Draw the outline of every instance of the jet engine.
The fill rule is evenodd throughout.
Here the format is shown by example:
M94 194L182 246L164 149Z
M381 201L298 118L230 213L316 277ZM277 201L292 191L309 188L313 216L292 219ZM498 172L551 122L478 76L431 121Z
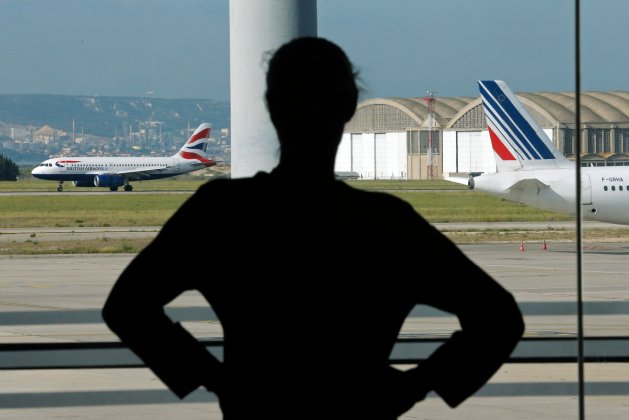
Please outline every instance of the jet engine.
M94 181L93 185L97 187L118 187L124 185L124 181L123 177L115 175L97 175L94 177Z

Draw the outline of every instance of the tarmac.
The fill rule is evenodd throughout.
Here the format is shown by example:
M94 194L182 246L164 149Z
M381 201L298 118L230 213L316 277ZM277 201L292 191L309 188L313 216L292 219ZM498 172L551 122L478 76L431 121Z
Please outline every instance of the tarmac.
M518 243L462 245L462 250L514 294L525 315L526 337L533 339L547 337L574 337L577 332L576 299L578 292L577 276L580 271L586 311L584 322L585 335L593 337L629 337L629 311L625 304L629 299L629 243L584 244L582 266L578 268L575 243L548 243L545 250L540 243L525 243L523 251ZM41 351L34 355L0 351L0 419L101 419L114 417L120 420L146 418L157 420L177 418L213 420L223 418L213 394L199 390L179 402L147 368L19 369L21 357L29 357L39 367L56 355ZM134 255L128 254L95 254L86 255L0 256L0 345L27 343L81 343L118 341L99 319L100 308L114 281ZM403 415L400 419L579 419L578 372L577 363L510 363L503 366L484 388L457 408L449 407L434 393ZM585 363L585 419L629 419L629 362ZM403 326L402 335L406 337L446 336L459 326L453 317L419 311L411 315ZM190 319L184 325L195 335L205 338L221 338L220 323ZM174 309L198 308L205 305L204 299L191 291L171 304ZM438 278L439 265L418 256L417 270L426 271L428 263ZM617 348L610 342L603 347L604 352L623 352L629 355L629 347ZM524 348L515 352L525 356L529 350ZM102 356L94 349L91 358ZM320 395L313 398L325 398L324 386Z

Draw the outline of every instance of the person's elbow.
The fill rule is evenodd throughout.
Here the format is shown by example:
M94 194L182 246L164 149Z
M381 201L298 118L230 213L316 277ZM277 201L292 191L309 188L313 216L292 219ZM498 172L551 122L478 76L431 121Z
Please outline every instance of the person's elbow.
M126 299L119 299L119 294L111 293L107 299L101 311L101 315L104 322L113 332L118 333L125 328L133 317L133 311Z
M521 311L515 299L512 294L506 293L501 300L499 310L494 319L499 323L498 327L501 331L501 335L507 340L512 342L514 346L522 337L525 331L525 322Z
M121 318L120 314L115 305L109 298L103 307L101 311L101 315L104 322L109 328L115 331L116 327L120 322Z
M493 293L487 294L481 302L477 302L474 307L475 313L468 318L468 323L463 325L464 329L468 328L469 331L473 331L477 337L482 337L496 344L500 344L505 349L513 349L523 335L525 330L525 325L522 313L513 295L504 289L502 290L497 290Z

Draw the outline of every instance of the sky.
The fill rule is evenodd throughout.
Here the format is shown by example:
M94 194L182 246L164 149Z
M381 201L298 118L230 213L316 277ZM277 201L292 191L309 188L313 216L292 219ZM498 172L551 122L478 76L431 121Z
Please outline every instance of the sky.
M229 101L229 0L0 0L0 94L52 94L114 96L144 96L166 98L198 98ZM575 0L317 0L318 35L330 39L341 46L359 71L363 89L360 99L425 96L429 90L437 96L478 96L477 79L503 79L517 92L566 92L575 90ZM581 90L586 91L629 90L629 54L626 20L629 15L629 0L581 0Z

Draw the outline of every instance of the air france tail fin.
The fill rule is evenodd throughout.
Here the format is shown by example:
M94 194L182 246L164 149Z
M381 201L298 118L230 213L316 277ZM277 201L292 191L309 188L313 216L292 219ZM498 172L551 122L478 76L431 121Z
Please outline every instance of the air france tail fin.
M208 159L206 155L206 151L210 136L211 125L207 123L202 123L194 132L180 150L177 155L186 160L196 160L208 167L217 164L212 160Z
M497 172L503 172L523 170L560 168L572 167L573 163L564 156L554 145L550 139L542 129L535 121L527 110L515 96L505 82L498 80L484 80L478 82L485 116L492 146L495 156L497 168Z

